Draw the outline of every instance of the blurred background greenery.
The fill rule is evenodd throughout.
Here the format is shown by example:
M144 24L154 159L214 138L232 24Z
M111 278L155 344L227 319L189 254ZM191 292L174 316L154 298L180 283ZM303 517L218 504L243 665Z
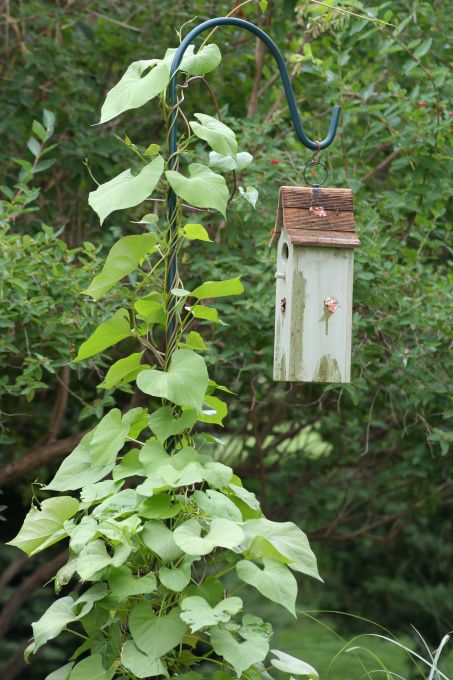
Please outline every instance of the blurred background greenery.
M136 144L164 143L158 108L154 104L98 128L94 127L105 95L131 61L160 56L179 41L175 30L194 17L196 22L230 12L261 24L277 42L288 61L306 132L312 139L325 136L333 103L343 105L341 128L335 144L322 156L330 168L330 186L350 186L355 193L356 221L362 244L356 255L352 385L338 386L273 384L274 251L267 249L280 185L302 184L302 168L311 156L295 139L273 59L247 33L224 27L214 35L225 59L211 79L226 120L256 158L246 182L261 190L256 212L237 203L227 223L212 215L203 221L216 245L199 244L183 254L180 268L186 282L242 274L247 293L240 300L222 304L223 318L230 326L211 332L212 378L235 389L219 457L228 460L259 495L270 518L295 521L309 534L325 584L302 582L301 609L350 612L360 619L332 614L301 616L297 624L272 607L277 647L307 660L326 678L349 680L365 676L358 654L369 672L379 668L376 653L392 673L423 678L400 648L375 638L360 638L353 646L365 645L369 652L345 652L330 665L343 643L357 634L381 631L363 618L378 622L415 649L423 649L414 625L433 649L453 626L452 543L451 414L451 287L448 207L451 157L447 95L451 88L449 32L451 10L445 1L271 0L263 12L256 1L242 4L231 0L54 0L0 1L1 80L0 157L0 329L0 432L1 536L6 541L15 534L31 501L33 480L48 481L60 460L113 401L109 391L97 391L98 370L91 361L68 367L72 354L97 321L119 303L114 293L99 307L79 297L106 250L121 233L136 233L133 215L114 214L101 229L87 205L87 193L94 185L84 160L101 183L122 170L130 159L129 149L114 137L128 135ZM0 666L3 680L18 678L42 679L63 660L72 641L64 638L46 647L28 667L21 661L31 625L52 599L52 586L46 585L62 557L57 546L52 563L40 556L26 561L13 547L0 547ZM189 110L213 113L210 97L196 85L185 95ZM445 652L442 670L453 675L453 655ZM136 397L127 387L119 397L124 406ZM39 144L28 143L34 119L33 133Z

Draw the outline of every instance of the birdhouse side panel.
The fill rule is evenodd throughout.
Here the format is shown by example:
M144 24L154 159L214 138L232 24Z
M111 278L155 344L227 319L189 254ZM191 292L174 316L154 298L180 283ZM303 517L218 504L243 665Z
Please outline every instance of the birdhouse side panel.
M298 380L309 382L329 383L333 382L350 383L352 308L353 265L354 250L348 249L300 246L294 249L297 272L304 282L304 296L301 302L304 307L303 322L301 328L302 337L301 346L301 356L297 358L298 364Z
M275 381L283 381L288 380L287 376L290 357L290 327L291 315L290 311L291 303L291 297L290 292L292 287L292 283L294 248L284 232L281 232L277 248L277 264L275 276L276 280L275 325L274 348L274 363L273 376Z

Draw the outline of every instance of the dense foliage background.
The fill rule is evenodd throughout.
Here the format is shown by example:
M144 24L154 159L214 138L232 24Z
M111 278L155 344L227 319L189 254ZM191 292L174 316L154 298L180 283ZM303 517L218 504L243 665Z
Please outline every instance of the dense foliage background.
M212 334L212 351L218 353L214 379L233 385L239 396L232 406L219 458L233 464L251 488L259 492L268 516L298 522L310 536L326 583L305 591L301 607L345 611L369 618L415 640L412 623L433 646L452 627L451 538L452 472L449 387L451 330L448 228L449 166L447 93L451 87L448 59L448 2L352 2L271 1L264 13L254 1L237 8L235 14L261 23L279 44L291 66L295 90L309 137L324 137L333 103L344 106L338 141L323 155L330 165L330 185L353 188L362 247L356 254L353 379L350 386L287 385L272 383L274 253L267 248L280 184L301 184L301 169L311 155L294 138L274 62L248 34L224 28L215 35L225 58L213 81L223 113L256 158L250 182L261 190L256 212L238 207L227 223L215 217L203 222L218 245L215 262L203 243L193 258L182 262L187 282L242 274L247 294L238 302L224 304L223 315L230 328ZM3 50L0 67L1 136L0 271L0 352L3 370L0 379L0 483L3 488L2 539L13 537L31 501L31 482L49 480L58 462L112 402L108 391L96 391L99 373L92 363L68 365L76 348L98 320L98 310L79 295L98 266L99 256L120 233L135 233L137 227L116 213L101 230L87 204L87 193L94 185L90 172L101 182L117 173L130 151L116 136L144 145L159 136L159 112L153 106L94 129L105 94L132 60L162 56L166 48L178 44L177 28L196 15L198 21L232 11L239 2L196 0L97 2L80 1L4 3L0 24ZM52 587L42 588L63 558L57 546L53 563L41 557L26 561L14 548L0 548L1 577L0 658L4 678L42 678L64 658L60 643L49 646L26 668L21 659L31 625L52 597ZM282 617L280 635L324 673L335 652L312 622L295 626ZM195 85L185 96L194 111L211 111L210 94ZM345 636L351 630L371 631L371 624L330 616L329 620ZM115 299L107 296L103 311L107 317ZM138 398L125 388L124 406ZM28 143L32 127L39 144Z

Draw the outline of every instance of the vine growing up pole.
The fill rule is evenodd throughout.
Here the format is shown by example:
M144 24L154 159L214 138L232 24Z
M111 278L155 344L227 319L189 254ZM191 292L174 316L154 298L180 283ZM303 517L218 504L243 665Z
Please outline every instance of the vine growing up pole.
M292 676L318 677L315 670L305 662L275 649L270 653L271 625L247 611L239 594L249 586L295 615L297 584L294 573L319 578L316 559L302 530L290 522L277 523L266 518L255 495L246 490L231 468L218 461L219 441L205 426L222 424L228 409L221 396L232 392L210 378L203 352L208 349L201 333L206 322L221 322L212 300L244 292L239 276L223 281L206 281L188 291L177 277L175 254L195 240L211 241L204 225L185 220L186 207L223 214L238 201L256 202L256 189L240 187L233 201L226 179L237 182L253 159L247 151L241 151L235 132L216 117L197 111L190 121L183 109L183 89L212 71L222 62L219 47L211 42L196 50L187 40L211 25L208 21L185 39L178 50L169 49L163 58L134 61L117 84L108 93L101 112L101 124L159 97L171 150L165 159L158 144L140 144L125 138L135 164L90 193L89 202L103 223L113 211L134 208L153 196L166 206L164 213L146 213L139 221L141 233L121 237L112 247L101 270L83 293L97 302L118 285L124 302L109 319L100 324L80 347L75 361L95 364L97 355L125 340L129 353L111 365L99 387L111 393L128 385L147 397L152 408L136 407L122 414L118 407L108 411L63 462L52 481L42 489L44 499L34 502L17 537L10 542L31 556L63 540L69 540L69 560L54 577L57 599L33 626L33 639L26 653L28 657L65 630L81 640L77 652L47 680L98 680L176 677L187 680L201 680L204 670L215 680L271 678L273 668ZM169 106L166 91L176 92L176 69L184 75L179 98ZM169 345L165 349L165 333L174 312L176 321ZM329 136L320 146L331 143L339 116L336 108ZM176 119L184 120L184 129L175 147ZM283 60L274 52L282 73ZM78 580L82 589L71 590Z

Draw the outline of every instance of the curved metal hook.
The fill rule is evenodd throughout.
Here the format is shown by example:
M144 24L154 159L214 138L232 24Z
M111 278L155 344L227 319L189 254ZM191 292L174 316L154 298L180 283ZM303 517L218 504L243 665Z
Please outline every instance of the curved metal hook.
M303 145L312 150L321 150L327 148L335 138L338 126L341 107L336 105L334 107L327 136L321 142L313 141L306 136L301 123L293 90L287 68L282 55L277 46L267 33L252 23L242 19L226 17L219 17L205 21L193 29L182 41L175 54L172 62L170 74L171 80L168 99L170 105L174 106L176 102L177 70L180 65L187 47L199 34L213 27L224 25L238 26L254 34L263 41L272 54L278 66L296 135ZM170 157L176 150L177 137L176 122L176 112L173 112L170 139Z
M172 109L170 124L169 149L169 167L174 168L177 161L176 157L177 145L177 117L176 102L177 72L187 48L196 37L204 31L222 25L238 26L254 34L263 41L272 54L278 66L296 135L303 145L312 150L317 151L327 148L334 140L338 126L341 107L334 106L328 133L324 140L320 142L309 139L304 132L299 116L292 86L283 56L275 43L263 30L251 23L242 19L226 17L219 17L205 21L196 27L183 39L174 56L171 67L170 74L171 78L168 95L168 102ZM176 326L176 309L177 299L169 292L177 285L177 253L175 247L171 244L166 280L166 289L170 294L170 301L167 319L167 352L171 352L174 348L174 342ZM174 191L170 189L168 199L169 227L172 237L176 228L175 223L177 199Z

